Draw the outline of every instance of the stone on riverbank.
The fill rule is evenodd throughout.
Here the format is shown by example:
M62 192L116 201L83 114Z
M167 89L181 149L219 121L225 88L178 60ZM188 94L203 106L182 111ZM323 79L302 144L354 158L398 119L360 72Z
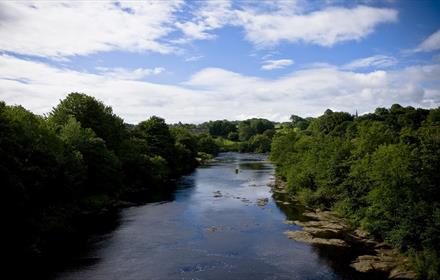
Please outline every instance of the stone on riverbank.
M352 262L351 267L358 271L363 273L378 272L388 274L390 279L415 279L416 274L408 268L408 260L396 251L392 250L390 246L384 243L379 243L373 240L367 238L368 234L366 232L359 230L352 231L345 221L329 211L318 211L314 212L306 212L303 216L314 219L310 221L284 221L288 224L295 224L302 227L302 231L286 231L285 234L291 239L302 242L317 244L349 247L351 243L363 243L375 252L370 255L363 255L359 256Z
M384 248L387 246L382 246L383 248L375 249L376 255L366 255L358 256L355 261L352 262L351 266L355 269L360 272L368 272L379 271L387 274L390 279L416 279L416 273L407 268L408 260L393 250Z
M221 192L220 191L216 191L212 193L215 195L212 195L216 198L222 197L223 196Z
M324 238L328 239L335 238L341 238L343 234L342 234L341 230L334 229L330 228L325 228L309 227L305 227L304 226L303 231L310 233L312 236L320 238Z
M302 231L296 231L288 230L284 232L290 240L291 239L296 240L296 241L308 243L313 244L326 245L344 247L348 247L348 245L345 241L341 239L331 238L324 238L314 237L310 232Z
M319 228L330 229L338 231L343 231L347 230L347 226L344 224L338 224L333 222L327 221L308 221L304 222L298 221L293 221L293 223L297 225L302 227L313 228Z
M260 207L265 207L268 203L269 199L267 198L259 198L261 199L257 199L257 205Z
M209 232L213 232L222 231L223 229L223 227L219 226L221 227L212 226L205 229Z

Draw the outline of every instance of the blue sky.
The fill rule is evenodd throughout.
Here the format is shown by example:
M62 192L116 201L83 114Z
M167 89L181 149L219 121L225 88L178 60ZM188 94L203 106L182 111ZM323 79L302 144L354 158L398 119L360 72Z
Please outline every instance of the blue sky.
M438 107L440 102L440 1L267 1L195 1L160 1L0 1L0 98L10 104L20 104L39 114L45 114L70 92L77 91L92 95L112 106L115 112L128 122L135 123L154 115L162 116L169 122L200 122L211 119L243 119L253 117L263 117L278 121L287 120L290 115L317 116L327 109L366 113L380 107L399 103L403 105L419 107Z

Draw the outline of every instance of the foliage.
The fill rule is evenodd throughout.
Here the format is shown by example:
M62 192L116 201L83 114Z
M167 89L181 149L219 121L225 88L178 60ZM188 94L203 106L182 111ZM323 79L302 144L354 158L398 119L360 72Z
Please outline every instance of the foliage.
M210 136L199 138L188 131L193 127L177 126L172 129L160 117L153 117L136 125L124 124L121 118L113 114L112 109L93 97L78 93L71 93L54 108L47 118L36 115L19 106L8 106L0 101L0 175L2 179L2 206L13 211L5 218L8 244L6 250L12 259L34 258L30 262L52 256L67 246L80 228L85 216L97 217L108 209L114 208L115 201L122 199L146 200L153 191L164 189L174 179L183 174L192 170L197 164L196 158L200 147L205 152L214 154L218 153L218 147Z
M236 133L237 131L237 125L232 122L225 120L215 120L217 121L212 121L208 122L208 124L209 134L213 136L217 136L225 138L231 133Z
M347 113L328 110L321 116L311 120L307 128L300 128L296 125L305 119L292 115L292 123L279 129L273 139L270 158L276 163L278 176L286 180L289 191L295 194L303 203L320 208L333 208L350 219L353 224L367 230L374 237L385 241L404 252L415 252L415 262L422 278L438 279L440 243L440 125L439 108L428 110L401 106L396 104L388 108L377 108L375 113L354 117Z
M255 119L244 120L246 121L241 121L238 126L238 128L239 140L243 141L247 141L248 140L253 136L258 134L262 134L267 130L273 130L274 128L274 124L270 121L265 119L261 119L253 118Z
M249 144L250 150L251 150L257 153L265 153L270 151L271 141L271 139L267 136L264 134L259 134L252 136L249 140Z
M70 118L73 117L80 123L83 128L89 128L93 130L98 137L102 138L110 149L117 149L119 144L125 136L125 127L123 123L123 120L114 114L111 107L105 105L101 102L90 96L80 93L70 93L67 97L60 102L58 106L55 107L49 115L49 122L58 127L60 127L67 123Z
M199 136L198 141L198 149L201 153L202 152L209 154L216 155L220 152L220 148L216 141L215 142L214 138L209 135L205 134L203 134Z

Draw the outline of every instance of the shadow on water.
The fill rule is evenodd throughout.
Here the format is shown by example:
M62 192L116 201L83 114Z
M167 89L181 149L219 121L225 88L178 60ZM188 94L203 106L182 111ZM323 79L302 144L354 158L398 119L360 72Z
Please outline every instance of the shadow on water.
M121 209L117 207L103 213L90 214L78 217L75 221L77 230L73 236L69 236L64 238L58 242L63 250L56 248L52 249L57 252L52 253L53 257L48 261L52 266L48 269L42 265L35 264L35 271L42 279L57 279L59 273L64 271L77 270L83 269L98 264L101 259L93 253L111 237L113 232L121 226ZM153 203L161 204L174 201L178 193L194 187L194 178L185 176L180 179L165 186L159 190L148 190L131 194L132 195L126 199L134 203L134 207L146 204Z
M348 265L360 252L365 253L365 248L338 248L326 246L316 246L289 240L282 232L288 229L301 229L297 226L284 224L283 220L311 220L302 215L306 208L290 200L287 194L276 192L272 193L267 185L274 177L274 168L264 155L225 153L216 158L213 162L198 168L195 172L176 181L176 185L159 192L148 194L150 203L125 209L109 219L107 226L91 235L86 244L74 257L65 257L69 264L61 269L60 279L124 279L128 273L132 279L385 279L382 275L366 275L357 272ZM263 200L264 206L257 204Z
M349 265L360 255L374 254L374 251L367 247L361 244L351 244L349 248L343 247L338 247L326 245L311 245L312 249L319 257L319 261L326 266L331 267L334 273L342 279L354 279L365 280L374 279L381 280L388 279L387 274L379 272L365 273L359 273ZM281 211L286 215L286 219L290 221L309 221L315 219L304 216L303 214L308 208L291 200L287 194L283 193L273 192L273 198L277 207Z

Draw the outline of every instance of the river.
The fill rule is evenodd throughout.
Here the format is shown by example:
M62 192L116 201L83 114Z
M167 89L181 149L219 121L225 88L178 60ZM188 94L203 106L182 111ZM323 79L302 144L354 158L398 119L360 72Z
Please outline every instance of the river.
M320 247L288 239L282 232L289 230L301 230L299 226L282 223L287 219L298 219L302 211L301 207L284 204L281 197L274 198L268 184L274 180L274 166L268 162L266 156L251 154L223 153L213 162L196 170L191 174L182 178L172 196L166 200L125 209L121 211L117 228L94 239L89 251L68 269L58 274L57 279L247 279L359 279L363 277L348 266L350 251L343 251L330 247ZM264 207L264 199L269 199Z

